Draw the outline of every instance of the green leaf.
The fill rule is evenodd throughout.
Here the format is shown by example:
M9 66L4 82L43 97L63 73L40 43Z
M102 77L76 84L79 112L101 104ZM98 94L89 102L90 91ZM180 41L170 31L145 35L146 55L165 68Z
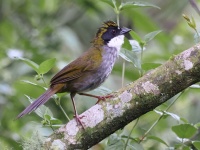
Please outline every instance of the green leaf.
M192 149L188 146L184 146L183 145L182 150L190 150Z
M39 72L40 74L44 74L48 72L54 65L56 61L56 59L54 58L50 59L49 59L43 62L39 65Z
M124 48L122 51L122 48L120 52L119 53L120 58L121 57L125 60L129 62L132 62L131 59L128 58L125 53L126 53Z
M179 124L181 125L174 126L172 127L172 131L180 138L191 138L197 131L197 127L196 129L193 125L189 124Z
M107 147L106 146L105 150L122 150L124 148L124 144L125 144L123 140L119 138L117 134L113 133L115 134L112 134L111 137L110 135L108 140Z
M121 0L112 0L112 1L114 5L116 9L117 7L117 11L119 7L120 9L121 5Z
M27 84L33 85L34 86L39 87L46 90L48 88L46 88L42 86L27 80L20 80L23 82Z
M137 52L141 52L142 50L142 49L139 43L137 42L139 41L133 40L129 40L130 45L131 43L132 51ZM144 52L144 47L143 50Z
M46 114L45 113L44 118L45 120L50 121L51 117L50 115Z
M128 137L130 141L131 140L137 143L139 143L137 142L141 139L131 137L124 135L123 135L120 137L128 139Z
M175 114L170 112L164 111L164 113L170 116L175 119L175 120L180 121L180 117L179 116Z
M123 43L122 48L124 48L128 50L132 50L132 46L127 38L124 38L124 45Z
M184 146L183 143L177 143L179 144L175 144L173 148L173 150L183 150ZM170 150L171 150L171 149L170 148Z
M153 111L159 115L163 115L164 114L163 111L159 111L155 109Z
M161 65L162 64L156 63L143 63L142 65L142 69L146 71L157 68L157 67Z
M32 61L26 58L16 58L23 61L24 62L34 70L39 74L39 65Z
M195 147L197 150L200 150L200 141L193 141L192 143Z
M146 7L153 7L159 9L161 8L148 2L134 1L136 2L130 2L122 3L120 9L121 10L133 8Z
M200 85L198 84L194 84L189 87L191 88L195 88L199 89L200 87Z
M141 143L133 141L131 141L130 144L129 143L126 149L127 150L144 150L144 148L143 148Z
M52 125L55 125L62 124L62 121L56 118L51 117L50 121Z
M199 43L200 41L200 32L198 32L194 34L194 39L195 43Z
M44 105L41 105L40 107L35 110L35 113L39 116L44 119L46 118L44 118L46 114L47 115L54 117L53 116L53 114L49 108Z
M144 36L144 39L146 43L147 43L153 39L153 38L161 32L163 31L159 30L157 31L155 31L151 32Z
M100 0L105 3L106 3L112 7L113 9L114 7L114 5L112 1L110 0Z
M133 39L134 39L140 43L143 43L144 42L140 36L135 32L134 32L132 29L129 33Z
M44 118L48 116L46 115L53 116L52 111L51 113L50 109L43 105L41 106L35 110L35 113L39 116L44 119L45 119L47 118ZM30 102L31 104L33 102L32 98L28 97L30 96L25 95L28 99Z
M140 58L136 52L130 51L125 49L121 49L120 53L119 54L122 58L129 62L132 62L136 68L141 69L141 62Z
M200 122L199 122L194 125L196 128L200 128Z
M182 150L190 150L192 149L188 146L184 146L183 145Z
M160 138L155 136L149 136L146 138L151 139L157 141L167 146L168 146L168 144Z

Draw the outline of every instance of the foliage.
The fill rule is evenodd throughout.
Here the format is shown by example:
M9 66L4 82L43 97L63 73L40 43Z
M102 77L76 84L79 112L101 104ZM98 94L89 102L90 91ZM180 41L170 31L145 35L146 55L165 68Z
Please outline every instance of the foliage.
M122 79L122 84L134 81L147 72L163 63L173 55L178 53L199 41L198 22L195 21L198 16L188 17L192 14L185 14L182 18L182 13L189 12L194 9L187 2L187 0L178 1L170 0L161 2L157 0L143 0L137 1L129 0L108 0L94 1L90 0L80 1L44 0L42 1L9 0L0 2L0 69L1 73L0 78L0 149L21 149L21 144L24 149L29 149L31 144L37 146L44 140L38 135L47 136L52 134L55 129L64 124L73 116L73 110L71 102L67 94L55 95L53 99L33 113L19 120L13 120L28 104L39 96L48 87L48 83L51 77L60 69L78 56L88 48L98 26L104 21L109 19L117 21L119 25L128 26L132 28L130 35L126 40L120 53L120 57L114 68L113 74L109 78L104 85L106 88L102 87L93 91L96 94L103 94L120 88L120 82ZM200 149L199 127L200 127L199 111L200 103L198 97L200 96L199 91L200 86L196 84L173 98L155 110L134 121L121 130L115 133L99 144L94 147L99 146L106 150L117 149L150 149ZM82 96L76 96L78 111L82 112L95 104L95 100L88 101L89 98ZM38 134L32 134L37 131Z

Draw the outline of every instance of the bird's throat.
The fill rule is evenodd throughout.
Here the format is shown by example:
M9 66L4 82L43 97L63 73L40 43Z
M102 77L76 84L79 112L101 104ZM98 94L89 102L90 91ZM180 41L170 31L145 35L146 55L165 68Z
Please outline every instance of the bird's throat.
M120 35L118 36L117 36L113 38L109 41L107 45L109 46L107 47L112 47L117 49L117 51L119 51L124 42L124 35Z

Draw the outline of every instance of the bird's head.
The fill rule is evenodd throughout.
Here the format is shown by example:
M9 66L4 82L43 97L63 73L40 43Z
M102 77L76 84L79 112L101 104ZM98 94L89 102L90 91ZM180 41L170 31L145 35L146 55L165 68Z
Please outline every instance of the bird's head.
M102 27L99 28L96 34L96 36L93 42L95 44L102 45L106 45L110 47L116 47L118 49L121 47L124 41L124 34L125 34L131 31L132 30L125 27L120 28L115 22L111 21L107 21L103 23Z

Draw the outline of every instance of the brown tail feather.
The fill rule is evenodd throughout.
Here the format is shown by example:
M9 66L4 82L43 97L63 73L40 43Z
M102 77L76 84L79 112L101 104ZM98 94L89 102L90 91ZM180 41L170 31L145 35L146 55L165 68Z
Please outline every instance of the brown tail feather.
M50 88L36 100L27 107L26 108L25 110L20 113L17 117L18 118L20 118L29 113L30 113L35 110L41 105L47 102L53 94L54 94L58 91L55 87L54 89Z

